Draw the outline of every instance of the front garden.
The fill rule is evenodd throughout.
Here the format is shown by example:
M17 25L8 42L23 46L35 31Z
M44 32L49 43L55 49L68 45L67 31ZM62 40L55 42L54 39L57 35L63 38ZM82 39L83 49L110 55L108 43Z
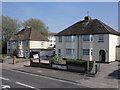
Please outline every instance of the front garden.
M91 73L91 72L93 69L95 65L95 62L93 61L77 60L73 59L69 59L57 57L53 57L50 61L49 59L49 63L44 65L44 63L41 63L41 62L40 58L38 63L34 62L34 60L30 60L30 65L33 66L37 66L41 67L45 66L44 67L49 67L50 68L63 70L70 71L78 72L85 73Z

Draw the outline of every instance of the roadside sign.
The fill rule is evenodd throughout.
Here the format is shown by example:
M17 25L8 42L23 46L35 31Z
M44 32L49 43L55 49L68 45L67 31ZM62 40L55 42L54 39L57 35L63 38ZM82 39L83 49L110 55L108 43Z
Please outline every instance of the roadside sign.
M38 54L34 54L33 57L34 59L38 59L39 57L39 55Z

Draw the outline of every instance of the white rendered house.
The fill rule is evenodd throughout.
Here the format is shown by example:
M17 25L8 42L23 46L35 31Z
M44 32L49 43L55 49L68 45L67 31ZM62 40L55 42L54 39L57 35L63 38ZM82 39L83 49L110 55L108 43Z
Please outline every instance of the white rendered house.
M56 55L59 57L67 58L72 59L86 60L91 61L107 62L111 62L116 60L116 55L120 56L118 52L120 51L116 51L116 47L120 45L120 33L116 31L110 27L99 20L97 19L91 19L91 17L87 16L82 21L78 22L71 26L67 28L55 35L56 37Z
M35 53L39 51L48 49L48 44L49 46L48 39L32 28L30 27L25 27L25 28L13 35L11 38L7 43L7 53L11 55L13 55L13 53L16 49L17 57L26 57L26 58L30 57L30 53L33 52L31 53Z

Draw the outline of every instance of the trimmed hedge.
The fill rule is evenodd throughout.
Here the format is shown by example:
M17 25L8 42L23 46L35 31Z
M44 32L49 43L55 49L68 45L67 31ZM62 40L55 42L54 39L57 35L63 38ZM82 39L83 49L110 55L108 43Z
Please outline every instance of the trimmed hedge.
M55 64L66 64L66 63L62 58L58 57L53 57L50 61Z
M70 65L82 65L86 63L88 62L84 60L80 60L70 59L66 59L66 63Z
M89 61L89 73L92 69L94 64L94 61Z

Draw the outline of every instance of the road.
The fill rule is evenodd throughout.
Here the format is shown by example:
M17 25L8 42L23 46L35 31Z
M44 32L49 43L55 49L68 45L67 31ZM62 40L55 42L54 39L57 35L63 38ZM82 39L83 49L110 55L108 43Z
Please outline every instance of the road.
M80 85L80 84L68 81L56 79L54 78L43 76L38 75L34 74L27 73L13 70L9 70L3 69L2 72L2 77L0 77L1 80L2 78L2 84L5 85L10 85L12 89L13 88L29 88L33 89L46 88L87 88L85 87Z

